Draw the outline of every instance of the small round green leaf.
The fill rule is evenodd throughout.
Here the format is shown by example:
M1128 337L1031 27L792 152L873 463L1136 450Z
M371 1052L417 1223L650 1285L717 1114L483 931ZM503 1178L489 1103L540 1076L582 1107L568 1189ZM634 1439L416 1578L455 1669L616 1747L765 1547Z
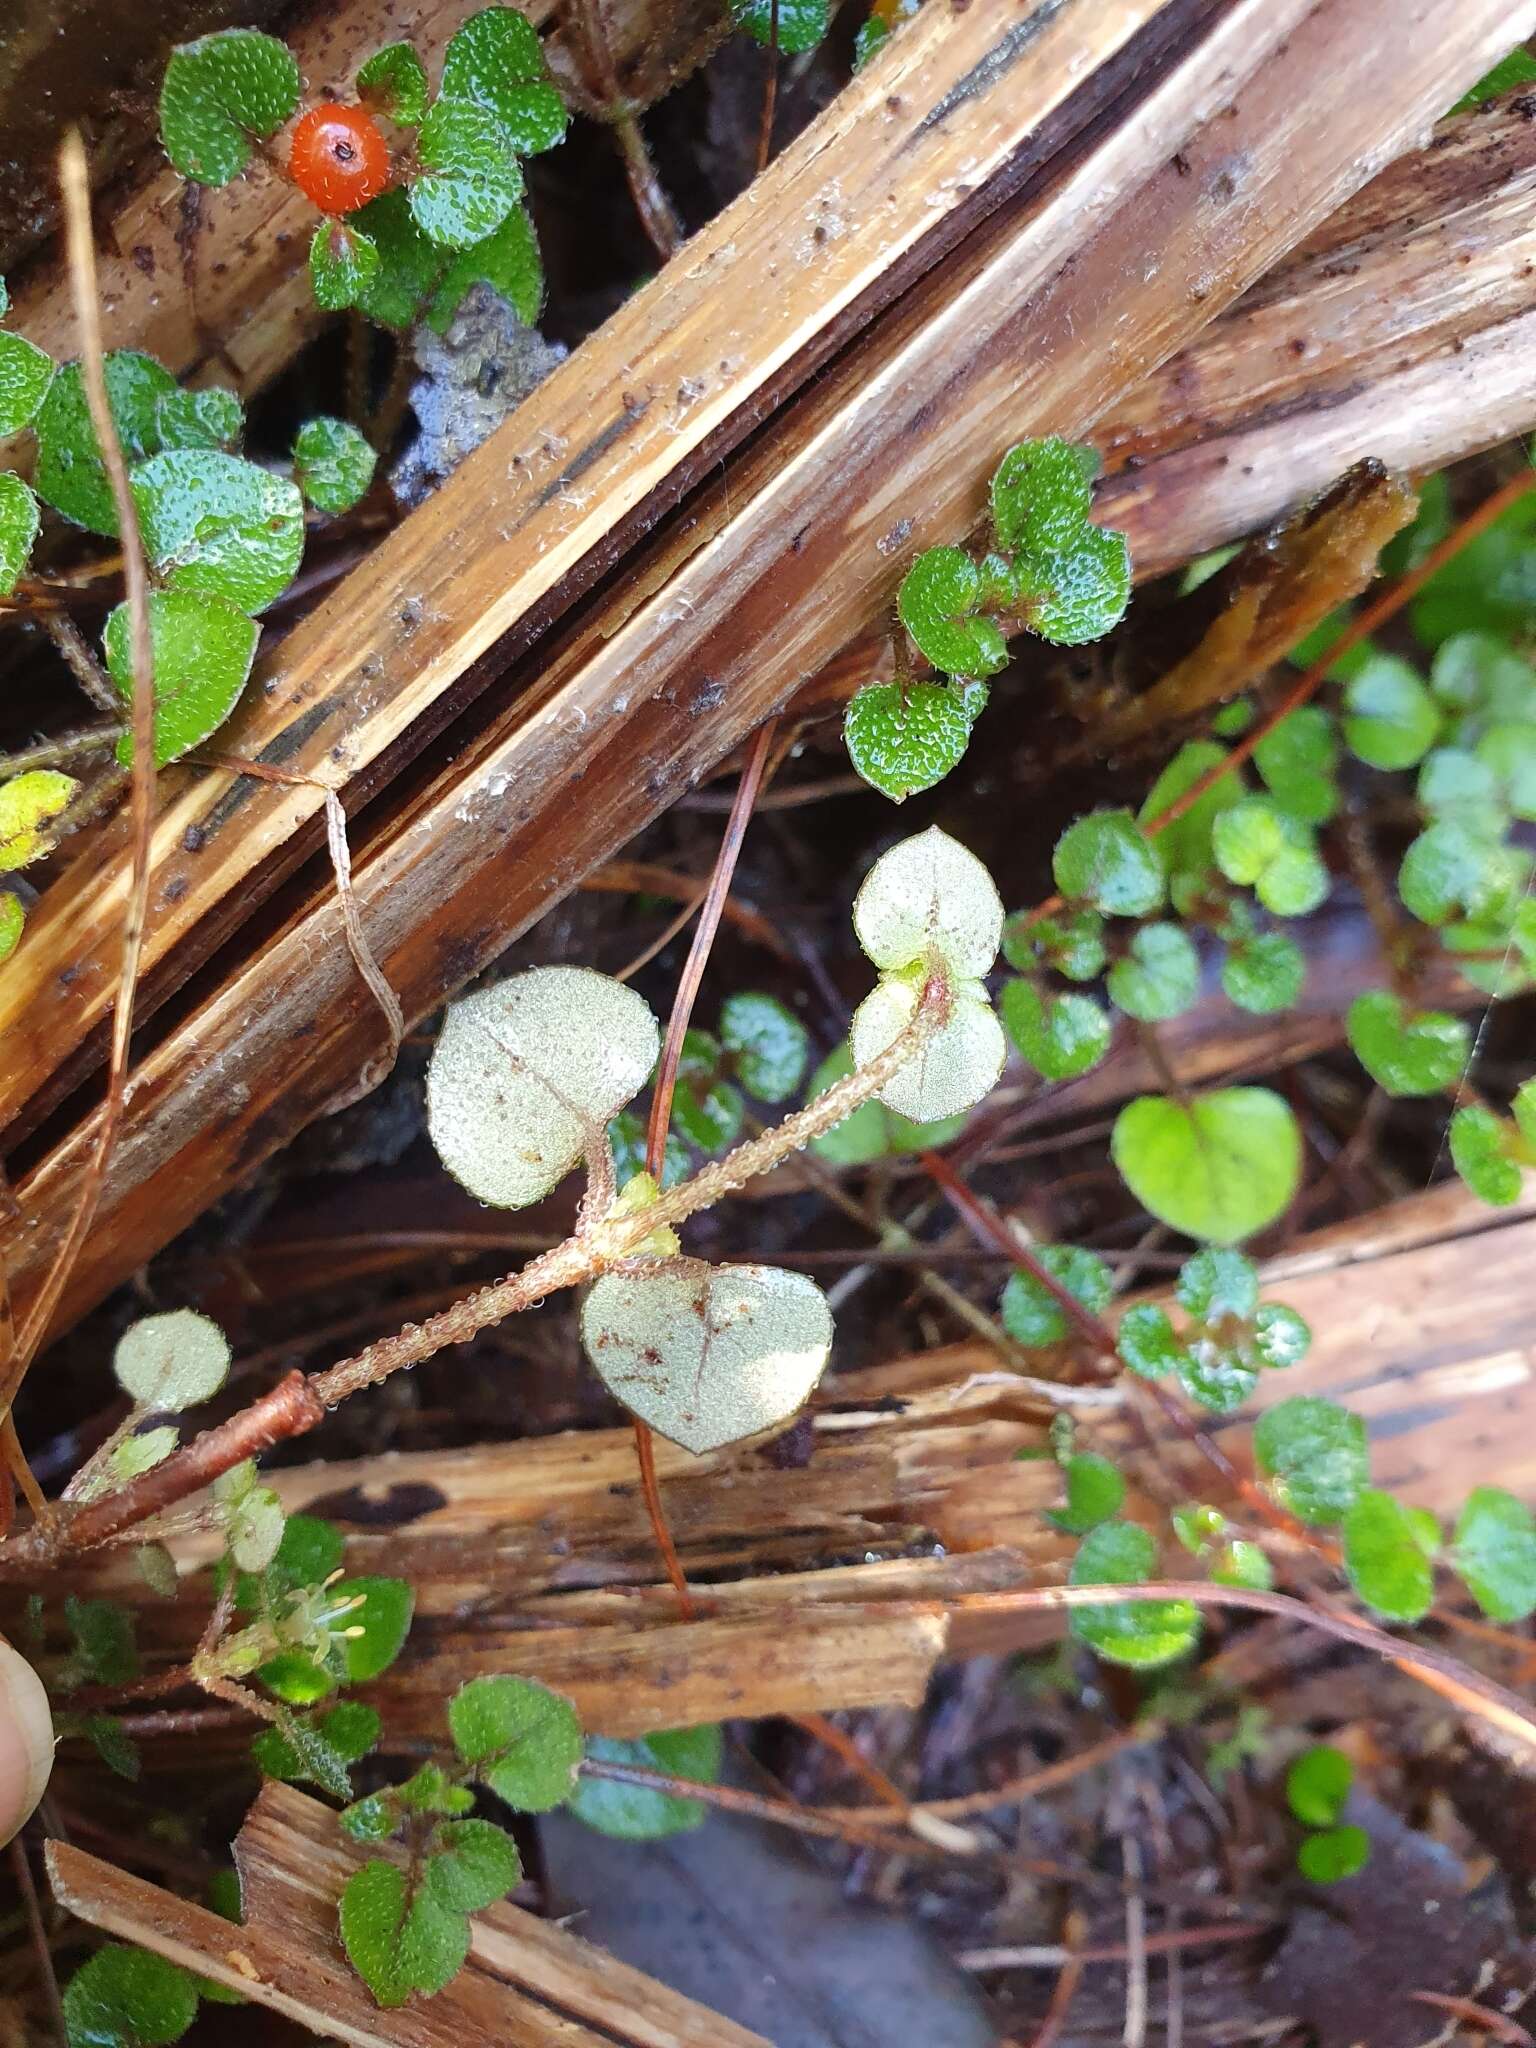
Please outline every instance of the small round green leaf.
M781 54L797 55L816 48L827 35L831 16L831 0L778 0L776 42ZM775 40L773 0L728 0L733 24L765 47Z
M1430 692L1416 671L1397 656L1377 652L1349 679L1345 692L1344 738L1351 751L1369 765L1386 770L1403 770L1418 763L1432 746L1439 730L1441 714Z
M1127 609L1131 586L1131 563L1126 535L1088 523L1069 547L1047 555L1031 556L1021 563L1020 606L1032 631L1056 645L1077 645L1102 637L1118 624Z
M395 187L348 216L348 223L367 236L379 253L379 268L361 289L357 308L378 325L402 331L415 324L441 285L454 258L452 252L429 239L418 226L405 189Z
M1229 880L1254 889L1259 901L1276 916L1300 916L1313 909L1327 897L1329 885L1327 872L1307 827L1264 797L1248 797L1220 814L1213 823L1212 846L1217 863Z
M917 557L900 585L897 603L901 622L922 653L944 674L985 679L1007 665L1006 638L990 618L977 615L983 599L983 578L973 558L957 547L945 546L927 550Z
M1126 1487L1123 1475L1110 1461L1094 1453L1079 1453L1068 1459L1063 1469L1067 1492L1066 1507L1048 1512L1047 1519L1065 1533L1082 1536L1101 1523L1118 1514L1124 1502Z
M1030 920L1024 912L1010 918L1004 928L1003 952L1010 965L1026 973L1044 963L1070 981L1083 982L1094 980L1104 968L1106 956L1103 919L1098 911L1082 908L1051 918Z
M186 178L212 186L224 185L246 168L251 154L249 135L268 137L296 110L300 91L300 71L289 49L275 38L250 30L230 29L175 48L167 66L160 99L161 140L173 165Z
M118 529L115 505L98 446L78 362L62 365L49 387L34 426L39 450L34 482L38 494L66 518L103 536L116 537ZM132 465L160 449L159 408L161 401L177 389L174 378L154 359L130 349L109 352L104 367L109 406L127 462Z
M521 1876L521 1861L514 1839L503 1829L481 1818L445 1821L438 1830L424 1872L425 1887L439 1905L453 1912L471 1913L495 1903L513 1889Z
M1381 990L1368 992L1352 1002L1345 1021L1350 1045L1369 1075L1393 1096L1429 1095L1456 1087L1471 1055L1471 1032L1465 1021L1437 1011L1410 1013L1396 994Z
M1197 951L1184 930L1174 923L1161 922L1145 925L1133 935L1128 952L1111 967L1106 984L1111 999L1125 1014L1144 1022L1163 1022L1181 1014L1193 1004L1199 994L1200 966Z
M63 2009L70 2048L156 2048L180 2040L195 2019L199 2000L195 1980L186 1970L157 1954L112 1942L102 1948L76 1972L63 1993Z
M1091 997L1075 991L1045 996L1032 982L1021 978L1005 983L998 1003L1006 1032L1022 1056L1048 1081L1066 1080L1086 1072L1098 1064L1108 1052L1113 1036L1112 1022L1102 1006Z
M14 953L24 933L27 912L19 896L12 890L0 891L0 962L5 961Z
M460 1756L493 1791L519 1812L545 1812L562 1804L571 1794L582 1752L582 1729L571 1701L535 1681L509 1676L495 1676L470 1680L447 1704L449 1731Z
M914 1123L928 1123L956 1116L982 1099L994 1087L1006 1060L1006 1038L980 981L958 981L952 985L950 1015L879 1091L878 1101ZM911 1025L921 1000L921 985L913 978L888 973L856 1010L850 1029L850 1045L857 1067L867 1066Z
M1385 1491L1365 1489L1346 1513L1342 1530L1345 1567L1351 1585L1363 1601L1377 1613L1390 1620L1408 1623L1420 1620L1433 1604L1434 1584L1431 1565L1419 1543L1410 1512Z
M1494 1206L1507 1206L1518 1200L1524 1183L1520 1163L1511 1156L1511 1141L1517 1137L1513 1126L1481 1104L1461 1106L1452 1116L1449 1128L1449 1147L1456 1172L1479 1199Z
M973 721L957 692L946 684L895 683L863 687L849 702L843 734L854 769L873 786L896 802L937 784L959 763L969 742Z
M1300 1177L1301 1143L1294 1115L1282 1098L1267 1089L1243 1087L1213 1091L1185 1103L1166 1097L1140 1097L1119 1112L1112 1138L1112 1159L1133 1193L1154 1217L1191 1237L1223 1245L1234 1244L1275 1222L1294 1196Z
M300 429L293 448L295 478L305 498L320 511L335 516L350 510L364 495L372 482L377 459L374 449L357 428L338 418L321 415L307 421Z
M451 1005L429 1064L427 1087L428 1126L433 1142L448 1169L478 1198L501 1207L522 1207L539 1200L573 1169L603 1127L644 1085L660 1051L660 1033L649 1007L635 991L589 969L562 966L531 969Z
M406 1580L380 1576L367 1576L342 1580L331 1589L330 1598L335 1603L360 1599L361 1603L346 1615L344 1626L349 1632L344 1640L343 1651L348 1683L360 1684L377 1677L395 1661L408 1633L414 1608L414 1592Z
M1003 909L994 883L984 864L964 846L934 826L897 844L875 862L861 884L852 909L854 930L865 955L882 971L902 970L935 959L958 980L980 980L992 967L1000 943Z
M395 1864L376 1859L352 1874L342 1893L339 1910L340 1931L347 1955L381 2007L402 2006L414 1990L430 1995L444 1988L460 1970L469 1950L469 1924L465 1915L442 1906L426 1885L411 1896L405 1875Z
M1091 501L1091 477L1078 449L1055 436L1016 445L1005 454L990 483L994 533L999 547L1010 552L1020 550L1031 555L1069 549L1088 520Z
M1258 1272L1250 1260L1233 1249L1206 1249L1192 1256L1180 1269L1175 1290L1180 1305L1196 1322L1215 1323L1227 1318L1251 1319L1259 1303Z
M1485 913L1498 893L1502 879L1499 832L1503 822L1491 806L1481 817L1440 817L1425 829L1409 846L1399 867L1398 889L1405 906L1419 920L1437 928L1462 915L1475 918Z
M590 1828L611 1838L635 1841L658 1840L699 1827L710 1811L703 1802L599 1777L581 1775L570 1801L570 1811ZM723 1735L717 1723L697 1727L657 1732L629 1741L589 1737L586 1752L594 1760L628 1764L705 1784L718 1780L723 1756Z
M230 715L250 674L260 631L255 621L233 604L197 589L152 590L149 597L154 701L154 755L157 768L182 757L213 733ZM134 688L131 618L125 601L109 616L102 641L108 672L125 702L132 707ZM132 761L132 732L125 732L117 743L117 758L126 766Z
M810 1041L803 1025L781 1001L762 992L742 991L727 997L720 1010L720 1038L724 1047L735 1055L737 1076L750 1094L762 1101L776 1105L788 1099L798 1087L805 1072Z
M1261 1364L1268 1369L1286 1369L1300 1362L1310 1349L1311 1331L1305 1320L1296 1312L1283 1304L1265 1303L1258 1308L1254 1320L1253 1348Z
M429 98L429 78L418 54L409 42L399 41L383 46L363 63L355 76L359 98L378 113L403 126L418 126L426 114Z
M32 770L0 786L0 873L19 869L51 850L47 827L65 811L80 786L73 778L56 770Z
M1106 915L1137 917L1148 915L1162 904L1165 889L1163 868L1156 851L1128 810L1107 810L1086 815L1067 829L1058 842L1053 857L1054 878L1061 893Z
M1193 1604L1182 1599L1072 1608L1070 1616L1071 1631L1107 1660L1139 1669L1154 1668L1188 1652L1199 1637L1199 1615ZM1134 1524L1112 1520L1100 1524L1083 1539L1069 1572L1071 1585L1131 1585L1144 1583L1152 1577L1157 1559L1156 1546L1148 1532Z
M1369 1860L1370 1848L1369 1836L1361 1827L1351 1824L1308 1835L1297 1849L1297 1866L1301 1874L1311 1882L1322 1884L1338 1882L1358 1873Z
M244 426L244 409L236 393L221 386L189 391L178 387L160 398L155 415L160 449L191 448L229 449L240 439Z
M0 472L0 597L14 590L26 568L40 527L40 515L36 497L25 481L10 472Z
M1470 1493L1456 1524L1450 1562L1486 1615L1498 1623L1520 1622L1536 1611L1536 1519L1525 1505L1504 1489L1481 1485Z
M1019 1268L1011 1274L1001 1295L1000 1314L1005 1328L1014 1341L1033 1348L1064 1341L1070 1332L1067 1313L1044 1284L1030 1272ZM1092 1314L1102 1313L1113 1296L1113 1277L1102 1259L1089 1250L1068 1246L1040 1246L1034 1255L1057 1282Z
M544 272L534 227L525 207L514 207L500 226L488 236L452 256L433 295L426 316L427 324L438 334L445 333L462 300L474 284L484 282L511 306L518 319L531 327L538 319L544 296ZM370 296L365 306L372 318L379 318ZM437 248L434 253L440 259L447 253Z
M180 1412L208 1400L225 1383L231 1360L230 1346L221 1329L210 1319L194 1311L185 1309L143 1317L126 1330L114 1351L113 1368L119 1383L140 1407L161 1412Z
M1260 1471L1273 1480L1281 1502L1302 1521L1316 1525L1336 1523L1346 1515L1369 1481L1369 1457L1365 1428L1359 1417L1331 1401L1315 1396L1295 1396L1263 1412L1254 1429L1254 1453Z
M1353 1765L1344 1753L1329 1745L1317 1745L1305 1751L1293 1761L1288 1771L1285 1786L1287 1802L1294 1817L1308 1827L1327 1827L1333 1825L1342 1810L1353 1781Z
M464 249L492 234L522 197L523 180L510 138L494 114L475 102L441 97L428 113L418 133L418 158L422 169L408 187L411 211L422 232L432 241L454 249Z
M1144 1377L1157 1378L1182 1367L1186 1356L1166 1312L1157 1304L1143 1303L1130 1306L1121 1318L1116 1335L1116 1348L1123 1363Z
M316 230L309 249L309 271L316 304L324 311L341 311L355 306L364 298L378 274L382 260L377 246L356 225L338 220L323 220Z
M1210 1568L1213 1583L1243 1587L1263 1591L1271 1590L1274 1582L1273 1570L1265 1553L1257 1544L1245 1539L1237 1539L1224 1547Z
M153 456L132 471L131 484L147 552L157 572L170 587L224 599L249 615L260 611L284 591L298 569L304 542L303 503L296 485L245 460L217 450L182 449Z
M20 336L9 332L0 332L0 437L8 437L21 431L36 415L43 402L55 372L54 361L45 352Z
M1303 705L1289 715L1254 748L1254 763L1267 787L1285 812L1310 825L1322 824L1334 815L1339 799L1336 779L1339 748L1336 724L1331 714L1319 705Z
M1222 988L1230 1000L1239 1007L1256 1014L1268 1014L1292 1008L1300 996L1306 973L1305 957L1299 945L1283 932L1264 932L1246 938L1230 948L1221 967Z

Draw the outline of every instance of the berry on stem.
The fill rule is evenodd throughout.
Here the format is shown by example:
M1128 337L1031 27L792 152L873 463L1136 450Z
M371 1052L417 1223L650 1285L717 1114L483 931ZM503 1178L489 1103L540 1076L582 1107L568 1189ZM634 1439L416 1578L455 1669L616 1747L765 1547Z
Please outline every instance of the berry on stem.
M380 195L390 183L390 160L383 134L370 114L359 106L327 101L305 113L294 131L288 169L293 182L320 211L332 215L349 214Z

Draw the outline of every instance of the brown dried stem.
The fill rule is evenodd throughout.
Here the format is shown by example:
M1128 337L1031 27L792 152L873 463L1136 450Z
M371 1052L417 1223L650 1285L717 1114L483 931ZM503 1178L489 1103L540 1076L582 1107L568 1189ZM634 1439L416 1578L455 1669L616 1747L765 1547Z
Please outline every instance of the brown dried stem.
M80 131L71 129L60 150L59 169L71 277L80 332L83 381L92 423L110 486L122 542L133 676L132 728L133 750L130 798L132 858L107 1085L96 1147L68 1230L38 1294L0 1388L0 1407L7 1412L41 1341L97 1210L126 1097L135 994L148 897L154 798L154 720L153 665L146 562L124 456L108 398L90 211L88 167Z

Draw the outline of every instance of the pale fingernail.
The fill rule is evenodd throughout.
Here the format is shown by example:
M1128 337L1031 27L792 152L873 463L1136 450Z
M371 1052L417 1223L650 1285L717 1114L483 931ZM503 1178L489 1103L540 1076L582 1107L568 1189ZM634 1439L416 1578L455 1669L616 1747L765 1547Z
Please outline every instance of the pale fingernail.
M53 1767L55 1740L50 1706L42 1681L31 1665L11 1646L0 1641L0 1845L9 1841L29 1818L44 1793Z

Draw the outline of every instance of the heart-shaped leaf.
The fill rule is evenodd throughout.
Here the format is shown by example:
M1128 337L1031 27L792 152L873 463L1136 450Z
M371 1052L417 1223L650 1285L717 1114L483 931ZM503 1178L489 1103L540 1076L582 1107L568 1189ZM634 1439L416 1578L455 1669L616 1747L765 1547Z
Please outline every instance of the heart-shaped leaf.
M156 422L160 448L230 448L239 440L244 428L244 408L235 392L221 386L197 390L174 389L162 396L157 405Z
M414 1989L430 1995L441 1990L458 1973L468 1952L470 1933L467 1916L442 1905L426 1886L412 1894L404 1872L391 1862L374 1860L352 1874L342 1893L339 1911L341 1937L348 1956L382 2008L404 2005Z
M174 49L167 66L159 103L162 142L173 165L185 177L214 187L227 183L245 168L251 156L250 136L270 137L298 105L301 81L297 62L284 44L272 37L252 30L230 29L212 34Z
M1536 1609L1536 1519L1525 1505L1507 1491L1496 1487L1479 1486L1470 1493L1456 1524L1451 1562L1486 1615L1496 1622L1521 1622Z
M375 111L404 126L418 126L427 111L429 95L428 78L420 57L409 42L397 41L380 49L365 61L356 74L356 83L360 99Z
M725 1049L735 1055L736 1071L744 1087L761 1101L774 1104L786 1101L799 1085L806 1066L809 1044L805 1028L787 1007L775 997L756 991L740 991L725 999L720 1012L720 1040Z
M418 132L418 158L422 169L409 186L410 209L424 234L432 241L458 250L480 241L499 227L522 195L523 180L510 138L493 113L472 101L442 97L436 102Z
M1125 534L1086 523L1072 544L1054 553L1027 557L1021 564L1018 602L1032 630L1055 645L1077 645L1104 636L1120 621L1128 605L1131 585L1130 554Z
M324 220L316 230L309 251L310 280L316 303L323 311L340 311L357 305L377 276L381 260L378 248L359 227L337 220Z
M34 483L39 495L65 517L103 536L116 537L118 528L115 507L93 427L78 362L63 365L54 378L35 420L38 454ZM176 390L175 380L157 361L134 350L117 350L106 355L104 370L110 410L129 465L157 452L160 444L158 411L161 400Z
M1110 998L1123 1013L1144 1022L1163 1022L1181 1014L1195 1002L1200 988L1200 962L1194 945L1182 927L1166 921L1145 925L1133 935L1127 953L1111 967L1106 984Z
M806 1275L758 1265L711 1268L700 1261L675 1259L637 1271L608 1273L594 1284L581 1311L584 1348L603 1381L621 1402L662 1435L699 1455L790 1421L810 1395L827 1362L834 1331L825 1296Z
M1162 863L1154 846L1128 810L1105 810L1082 816L1060 836L1053 855L1053 874L1060 893L1105 915L1143 916L1160 907L1165 897L1165 878Z
M982 1099L996 1083L1006 1059L1006 1037L979 980L952 983L950 1015L879 1091L877 1101L914 1123L925 1124L955 1116ZM884 976L853 1016L849 1039L856 1065L862 1068L893 1043L914 1019L923 993L919 979L893 974Z
M1519 1198L1524 1183L1517 1151L1518 1134L1514 1125L1481 1104L1459 1107L1451 1118L1448 1135L1452 1160L1458 1174L1479 1199L1493 1206L1509 1206Z
M1294 1396L1264 1411L1255 1426L1253 1444L1258 1469L1273 1481L1282 1504L1306 1523L1322 1526L1340 1521L1359 1497L1369 1480L1369 1454L1365 1427L1359 1416L1330 1400L1315 1396Z
M9 872L24 866L50 849L47 827L66 809L79 787L76 780L58 770L31 770L0 786L0 872Z
M1076 990L1044 996L1030 980L1015 979L1005 983L999 1003L1006 1031L1020 1053L1046 1080L1061 1081L1089 1071L1103 1059L1112 1041L1112 1022L1098 1001Z
M582 1750L581 1724L570 1700L537 1682L515 1676L495 1675L468 1681L447 1704L449 1730L460 1756L507 1804L523 1812L547 1812L565 1802L574 1786Z
M293 453L295 477L305 497L318 509L334 516L346 512L362 498L372 482L377 459L374 449L358 429L342 419L322 415L305 422L295 439Z
M295 484L242 459L217 450L182 449L156 455L133 470L130 480L146 547L158 575L173 588L222 598L250 615L260 611L284 591L298 569L304 542L303 501Z
M976 563L961 549L945 545L921 553L906 574L898 593L898 610L903 626L934 667L949 675L976 679L990 676L1005 666L1008 656L1005 636L990 618L976 616L984 597L983 577Z
M461 302L474 284L484 282L511 306L518 319L530 327L537 321L544 298L544 272L536 235L526 208L515 205L498 228L488 236L453 256L442 276L427 313L427 323L436 333L444 334ZM448 253L422 240L439 261ZM369 298L370 317L380 318Z
M1003 915L1001 900L986 866L964 846L934 826L898 844L878 859L861 884L851 914L861 948L878 969L889 972L936 960L956 979L978 979L990 971L1000 943Z
M1004 456L990 483L994 532L999 548L1034 555L1070 548L1088 521L1094 455L1054 436L1017 445Z
M180 2040L197 2015L198 1991L194 1978L178 1965L149 1951L110 1942L76 1971L63 1995L63 2009L69 2042L97 2048L154 2048Z
M257 624L232 603L194 590L168 589L149 593L154 689L154 754L157 767L182 757L214 732L230 714L250 673L259 635ZM132 703L134 689L131 621L126 601L109 616L102 641L109 673L127 703ZM117 744L117 757L125 766L132 761L132 732L125 732Z
M52 358L19 335L0 332L0 437L16 434L34 417L44 400L55 370Z
M1471 1056L1471 1034L1467 1023L1446 1013L1430 1011L1410 1013L1398 996L1386 990L1369 991L1352 1002L1345 1021L1351 1048L1372 1078L1392 1096L1430 1095L1456 1086Z
M40 516L36 496L21 478L9 472L0 472L0 596L8 595L24 573L39 530Z
M660 1050L659 1027L644 1000L630 988L588 969L562 966L532 969L461 1000L449 1008L428 1072L427 1101L430 1136L445 1164L473 1195L501 1207L521 1207L541 1199L574 1167L613 1116L632 1099L649 1075Z
M939 783L959 762L969 743L973 714L955 690L945 684L895 683L863 687L849 702L843 734L854 769L873 786L896 802Z
M1159 1220L1193 1238L1230 1246L1264 1228L1282 1213L1295 1193L1300 1174L1301 1142L1294 1114L1281 1097L1263 1088L1228 1088L1199 1096L1186 1103L1165 1097L1142 1097L1127 1105L1117 1118L1111 1142L1115 1164L1140 1203Z

